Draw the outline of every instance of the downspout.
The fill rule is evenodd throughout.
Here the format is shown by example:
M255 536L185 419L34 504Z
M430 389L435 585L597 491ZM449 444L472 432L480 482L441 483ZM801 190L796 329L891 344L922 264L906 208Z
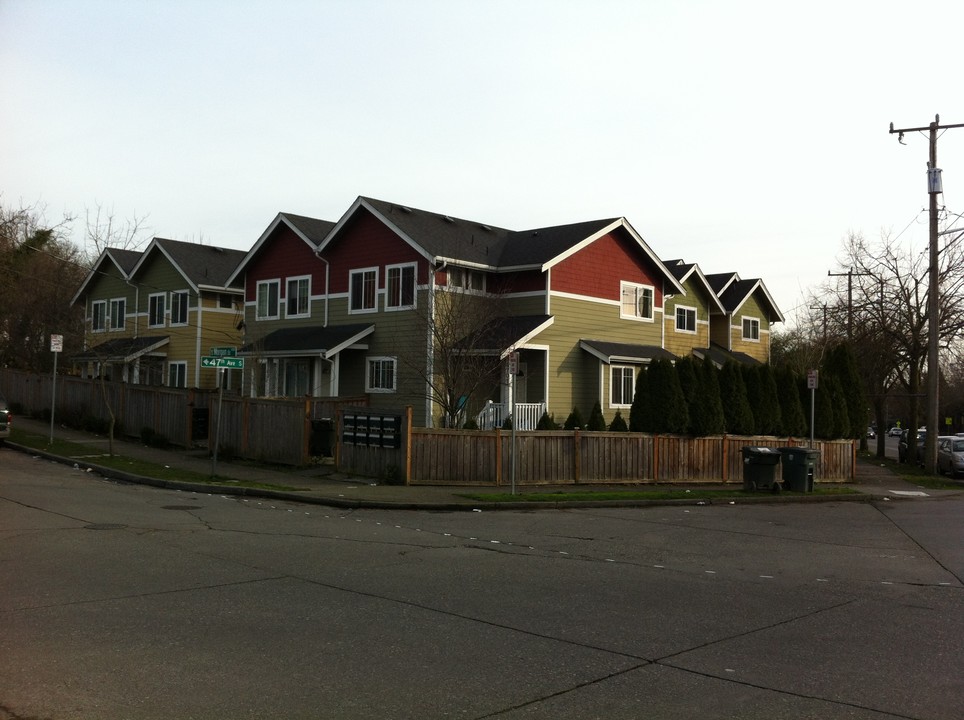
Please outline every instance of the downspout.
M329 311L330 288L329 284L330 280L330 263L321 256L319 247L313 251L317 259L318 259L325 264L325 306L323 322L324 327L328 327Z

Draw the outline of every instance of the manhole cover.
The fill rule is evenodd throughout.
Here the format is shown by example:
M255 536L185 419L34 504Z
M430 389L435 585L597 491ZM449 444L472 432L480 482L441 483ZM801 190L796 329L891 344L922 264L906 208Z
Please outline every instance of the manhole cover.
M167 506L162 506L161 510L162 509L169 510L180 510L185 511L202 509L202 506L188 505L169 505Z
M99 524L92 524L85 526L85 529L94 530L109 530L124 529L128 527L124 524L120 524L103 523Z

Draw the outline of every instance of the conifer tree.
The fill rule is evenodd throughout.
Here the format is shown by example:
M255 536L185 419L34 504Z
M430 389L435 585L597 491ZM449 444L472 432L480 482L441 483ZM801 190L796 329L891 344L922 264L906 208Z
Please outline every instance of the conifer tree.
M808 433L809 422L804 407L809 408L809 398L805 407L802 403L799 389L800 379L788 364L780 364L775 371L775 379L781 413L781 434L793 437L802 437Z
M720 393L725 421L725 429L727 433L739 435L751 435L754 431L754 418L747 397L746 389L739 366L734 362L728 362L723 365L719 375Z
M574 407L572 411L565 421L564 426L564 430L573 430L577 428L585 428L585 423L578 408L579 407Z
M676 370L669 360L657 359L651 363L647 372L654 427L653 432L680 433L687 433L689 424L689 412Z
M617 410L613 420L609 427L609 431L614 432L628 432L629 429L625 419L623 417L620 410Z
M586 426L586 430L593 431L606 431L606 423L601 408L600 402L596 401L591 411L588 422Z
M629 428L631 432L653 432L652 415L650 408L650 400L648 370L642 367L636 377L633 400L630 411Z
M697 436L702 436L722 434L725 429L725 419L723 409L717 368L711 360L706 359L696 364L699 383L698 395L691 407L691 426L693 434Z

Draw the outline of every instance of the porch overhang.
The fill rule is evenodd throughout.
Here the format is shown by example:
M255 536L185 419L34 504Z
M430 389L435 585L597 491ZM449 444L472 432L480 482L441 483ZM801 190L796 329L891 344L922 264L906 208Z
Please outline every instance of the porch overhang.
M481 355L498 355L500 359L504 359L511 353L524 346L554 322L554 317L550 315L530 315L526 316L513 316L494 319L476 336L462 340L461 349L467 353Z
M270 333L260 340L243 346L238 352L238 356L271 357L319 357L328 360L347 349L367 349L368 345L360 342L374 332L376 326L368 324L352 324L336 326L310 326L281 328Z
M668 351L658 346L641 345L586 339L580 339L580 348L607 364L611 364L623 362L637 364L648 364L657 359L676 360L676 356Z
M735 362L742 365L750 366L754 366L762 364L759 360L745 353L726 350L721 346L713 344L710 347L693 349L692 353L695 357L712 361L717 368L721 367L727 362Z
M120 338L104 342L90 348L72 357L73 362L129 363L145 355L166 354L156 352L162 347L169 343L169 336L146 336L135 338Z

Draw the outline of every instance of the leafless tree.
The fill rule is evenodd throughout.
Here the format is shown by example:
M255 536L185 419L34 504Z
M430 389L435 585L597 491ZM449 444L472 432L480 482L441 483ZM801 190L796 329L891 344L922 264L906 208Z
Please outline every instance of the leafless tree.
M121 220L115 217L113 209L106 209L98 202L93 210L87 208L85 212L84 248L88 264L92 264L106 248L115 248L129 250L138 250L147 243L151 231L146 225L147 215L140 216L134 215L127 219Z

